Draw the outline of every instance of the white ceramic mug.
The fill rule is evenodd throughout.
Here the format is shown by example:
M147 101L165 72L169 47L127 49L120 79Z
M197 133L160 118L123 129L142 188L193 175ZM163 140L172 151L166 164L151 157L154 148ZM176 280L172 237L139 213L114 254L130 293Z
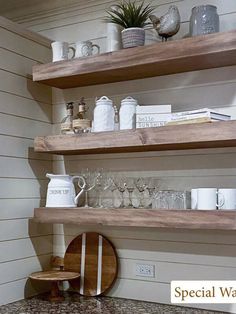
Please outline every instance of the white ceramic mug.
M217 198L218 192L217 188L200 188L198 189L197 190L197 209L204 210L213 210L217 209L218 206L217 202Z
M197 193L198 189L191 189L191 209L197 209Z
M68 60L69 56L68 58L69 50L71 49L73 54L71 58L74 58L75 54L75 50L72 46L71 48L67 42L65 42L56 41L51 44L53 57L53 62L64 60Z
M218 195L219 209L226 210L235 210L236 208L236 189L219 189L218 191Z
M80 41L76 43L76 48L75 57L78 58L82 57L86 57L90 56L94 54L99 54L100 52L100 47L98 45L94 44L90 41ZM97 50L96 52L94 49L95 47Z

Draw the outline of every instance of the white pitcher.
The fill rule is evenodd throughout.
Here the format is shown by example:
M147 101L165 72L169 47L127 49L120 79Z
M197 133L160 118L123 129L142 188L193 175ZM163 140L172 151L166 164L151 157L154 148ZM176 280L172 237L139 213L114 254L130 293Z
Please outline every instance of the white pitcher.
M80 196L83 192L86 184L84 178L81 176L74 176L72 177L68 175L62 175L46 174L46 175L50 180L48 186L46 203L46 207L76 207ZM76 196L75 191L74 185L73 183L75 179L81 180L82 184L80 184L81 190Z

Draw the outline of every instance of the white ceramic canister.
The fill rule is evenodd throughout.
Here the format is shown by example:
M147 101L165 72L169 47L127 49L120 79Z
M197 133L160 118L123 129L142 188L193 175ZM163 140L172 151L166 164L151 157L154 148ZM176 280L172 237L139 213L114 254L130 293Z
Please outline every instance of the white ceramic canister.
M134 129L136 124L136 107L138 104L137 100L129 96L130 97L127 97L121 101L121 106L119 114L120 122L120 130L129 129Z
M94 110L93 133L94 132L113 131L114 129L114 116L115 114L112 100L105 96L102 97L96 101L96 106Z
M122 27L119 25L112 23L107 23L107 52L110 52L119 50L122 48L121 41L121 33ZM111 9L117 11L119 10L117 6L116 5L112 5L114 6L111 6Z

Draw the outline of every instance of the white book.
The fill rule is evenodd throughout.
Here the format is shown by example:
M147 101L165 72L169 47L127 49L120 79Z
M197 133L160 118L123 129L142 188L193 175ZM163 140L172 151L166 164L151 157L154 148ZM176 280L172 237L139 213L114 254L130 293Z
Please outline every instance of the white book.
M202 112L197 113L189 115L182 115L178 116L174 114L172 114L172 116L171 120L174 121L178 121L191 119L202 118L207 117L212 119L213 120L219 120L224 121L229 120L232 118L229 116L222 116L213 114L210 112Z
M148 123L153 122L166 121L170 121L171 119L171 114L169 113L160 113L156 114L146 114L136 115L136 122L139 123Z
M167 122L171 121L171 114L166 114L162 113L164 114L152 114L146 115L136 116L136 128L140 128L157 127L164 126Z
M136 127L137 129L142 128L158 127L160 127L165 125L169 122L167 121L157 121L155 122L142 122L136 123Z
M194 116L198 117L199 116L204 117L210 117L214 119L221 120L230 120L231 118L231 116L229 115L223 114L212 110L208 108L203 108L201 109L200 109L188 111L173 113L172 114L172 118L174 119L178 117L187 116ZM197 116L195 115L199 115Z
M148 114L167 113L171 113L171 105L138 105L136 108L136 114Z

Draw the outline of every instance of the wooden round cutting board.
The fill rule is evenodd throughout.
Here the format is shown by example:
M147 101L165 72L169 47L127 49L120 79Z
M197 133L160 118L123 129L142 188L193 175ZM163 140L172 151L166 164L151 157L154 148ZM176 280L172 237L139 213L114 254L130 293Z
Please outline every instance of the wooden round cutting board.
M87 296L96 296L102 294L112 286L117 276L118 264L117 256L114 248L110 241L98 233L90 232L88 233L84 233L78 236L69 244L64 257L64 269L68 271L79 272L81 277L77 280L70 281L71 286L82 295Z

